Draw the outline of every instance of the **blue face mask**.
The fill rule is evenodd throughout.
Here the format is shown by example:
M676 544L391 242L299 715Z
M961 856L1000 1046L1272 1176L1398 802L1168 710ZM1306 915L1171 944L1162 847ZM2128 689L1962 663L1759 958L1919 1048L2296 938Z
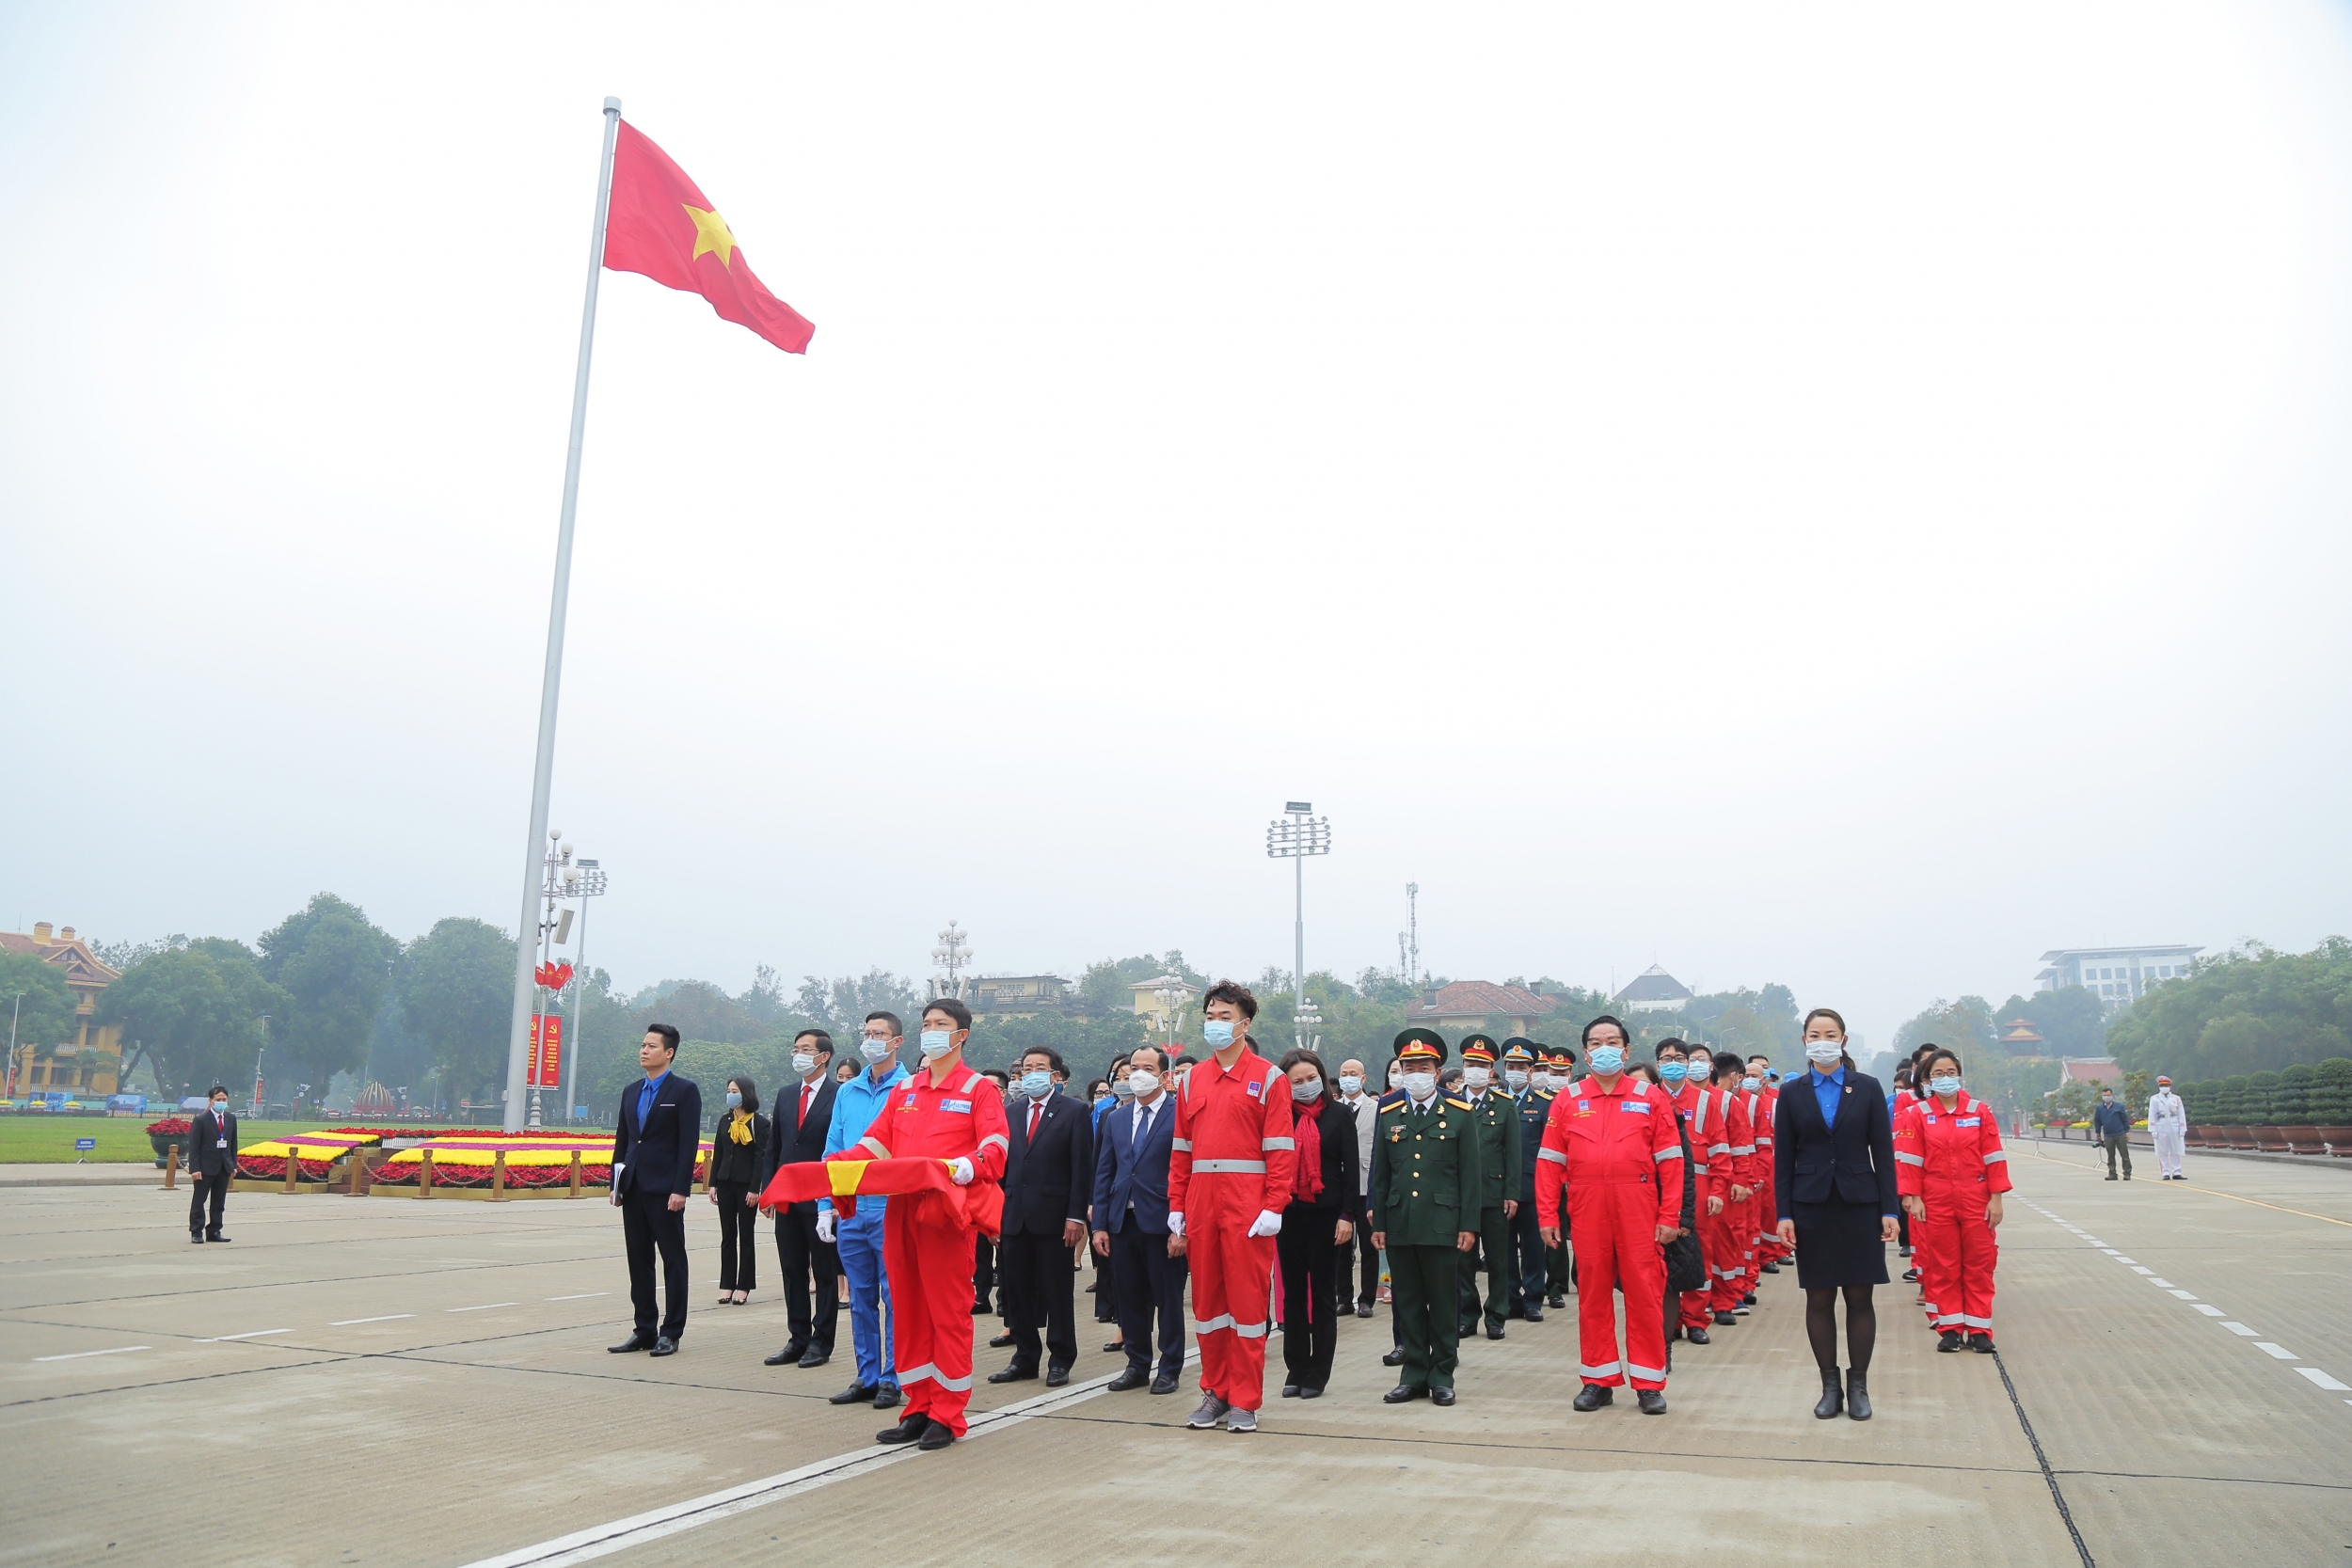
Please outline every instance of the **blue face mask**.
M1621 1048L1613 1046L1603 1046L1591 1049L1588 1061L1594 1072L1600 1075L1613 1075L1622 1070L1624 1064L1624 1053Z
M1683 1062L1668 1060L1658 1064L1657 1069L1661 1079L1671 1085L1678 1085L1684 1082L1689 1070L1687 1064Z
M1202 1027L1204 1042L1213 1049L1221 1050L1231 1046L1235 1037L1235 1026L1231 1021L1212 1020L1204 1022Z
M1043 1070L1025 1072L1019 1083L1019 1091L1033 1099L1042 1099L1050 1093L1053 1087L1050 1072Z
M729 1090L724 1097L725 1104L730 1110L739 1109L742 1102L742 1097L739 1091Z

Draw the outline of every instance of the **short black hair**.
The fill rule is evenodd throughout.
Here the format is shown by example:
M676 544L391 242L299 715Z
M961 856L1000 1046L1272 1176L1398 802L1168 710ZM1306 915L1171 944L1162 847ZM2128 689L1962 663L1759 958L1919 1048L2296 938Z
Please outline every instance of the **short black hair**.
M748 1076L737 1075L729 1078L728 1083L739 1090L742 1097L741 1110L755 1114L759 1109L759 1096L755 1082Z
M1254 1022L1258 1010L1258 1001L1248 988L1233 980L1220 980L1210 987L1202 998L1203 1011L1209 1004L1223 1002L1238 1007L1247 1021Z
M995 1069L987 1069L982 1070L981 1076L993 1080L1000 1088L1009 1086L1009 1080L1006 1070Z
M660 1037L673 1057L679 1048L681 1037L679 1030L675 1026L667 1023L656 1022L647 1025L644 1033Z
M820 1028L811 1027L800 1031L792 1040L796 1046L801 1040L813 1037L818 1043L816 1050L817 1053L829 1056L834 1052L834 1041L828 1031Z
M879 1020L886 1022L889 1027L891 1037L901 1037L904 1032L901 1022L898 1015L886 1010L876 1010L867 1014L864 1022L870 1022Z
M1169 1059L1166 1051L1161 1047L1146 1045L1136 1049L1126 1058L1131 1069L1137 1064L1137 1059L1149 1053L1155 1058L1155 1065L1151 1070L1163 1073L1168 1069Z
M1924 1065L1930 1069L1926 1075L1931 1079L1933 1075L1931 1067L1940 1059L1947 1058L1952 1062L1955 1072L1964 1074L1964 1068L1957 1052L1947 1047L1936 1047L1925 1059Z
M1613 1025L1618 1030L1622 1043L1629 1046L1631 1037L1630 1032L1621 1020L1613 1015L1603 1014L1593 1019L1584 1025L1581 1037L1581 1042L1589 1048L1591 1032L1595 1028L1604 1024Z
M941 997L924 1004L923 1012L925 1016L933 1011L941 1012L949 1017L958 1030L968 1030L972 1024L972 1013L965 1004L953 998Z
M1746 1063L1735 1053L1728 1052L1714 1053L1711 1057L1712 1075L1719 1078L1724 1074L1735 1071L1744 1073Z
M1679 1037L1671 1037L1659 1041L1653 1052L1653 1059L1661 1058L1663 1053L1670 1049L1686 1055L1692 1048Z
M225 1096L230 1092L225 1085L215 1084L208 1090L207 1099L215 1096Z
M1036 1045L1023 1049L1017 1060L1023 1062L1032 1055L1042 1054L1048 1058L1050 1072L1066 1076L1069 1069L1057 1051L1046 1046Z

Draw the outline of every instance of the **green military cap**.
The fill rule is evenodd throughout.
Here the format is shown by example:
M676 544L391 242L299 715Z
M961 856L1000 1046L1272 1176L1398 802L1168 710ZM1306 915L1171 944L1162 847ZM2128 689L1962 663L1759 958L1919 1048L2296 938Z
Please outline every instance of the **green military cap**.
M1477 1060L1490 1065L1496 1060L1499 1049L1493 1038L1483 1034L1472 1034L1465 1038L1461 1046L1464 1061Z
M1429 1028L1412 1027L1401 1032L1394 1039L1393 1050L1397 1057L1421 1057L1441 1063L1447 1058L1448 1047L1441 1036Z
M1522 1037L1514 1036L1503 1042L1502 1059L1506 1062L1531 1062L1534 1059L1535 1042Z

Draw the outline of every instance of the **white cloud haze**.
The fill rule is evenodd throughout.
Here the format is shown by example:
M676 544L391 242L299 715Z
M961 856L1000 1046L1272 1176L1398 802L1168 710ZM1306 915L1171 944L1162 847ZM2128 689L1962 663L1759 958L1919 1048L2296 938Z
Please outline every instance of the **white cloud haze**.
M1782 981L1878 1040L1935 995L2026 990L2043 948L2110 942L2309 942L2347 926L2345 527L2352 493L2352 34L2342 6L1690 7L15 8L0 17L0 148L13 188L0 256L0 557L14 655L0 820L0 922L66 921L99 938L254 933L330 888L405 938L454 912L513 926L602 96L607 92L712 196L762 279L818 327L802 360L638 276L606 275L589 420L553 816L612 874L587 954L623 982L927 966L933 931L959 918L987 971L1022 972L1171 945L1221 971L1290 961L1290 870L1263 857L1263 824L1291 797L1331 816L1336 850L1309 870L1310 967L1391 964L1412 878L1431 969L1619 983L1654 959L1703 988Z

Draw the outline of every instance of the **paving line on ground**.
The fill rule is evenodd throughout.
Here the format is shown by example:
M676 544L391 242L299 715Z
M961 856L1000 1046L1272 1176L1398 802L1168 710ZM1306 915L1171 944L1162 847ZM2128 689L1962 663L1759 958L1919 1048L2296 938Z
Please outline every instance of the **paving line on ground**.
M2245 1196L2215 1188L2199 1186L2185 1180L2178 1184L2160 1180L2158 1185L2171 1192L2191 1192L2252 1205L2351 1228L2352 1222ZM2037 1145L2037 1155L2059 1166L2096 1176L2099 1172L2096 1164L2086 1165L2073 1160L2041 1155Z
M467 1568L563 1568L665 1538L840 1481L866 1474L919 1456L909 1445L883 1448L871 1444L810 1465L476 1561ZM971 1417L964 1442L1016 1426L1032 1418L1056 1414L1104 1393L1116 1372ZM1186 1356L1187 1365L1197 1360L1197 1349Z
M2346 1385L2321 1369L2301 1364L2303 1357L2275 1342L2262 1340L2259 1330L2225 1317L2222 1309L2200 1301L2194 1292L2182 1289L2113 1248L2105 1246L2054 1212L2023 1198L2026 1207L2087 1242L2105 1256L2128 1268L2135 1275L2191 1307L2193 1310L2205 1317L2219 1320L2217 1326L2240 1338L2254 1341L2254 1347L2278 1361L2296 1364L2292 1369L2323 1390L2352 1392L2352 1385ZM2296 1214L2301 1211L2282 1210ZM2352 1398L2344 1402L2352 1406Z
M152 1346L140 1345L136 1346L120 1347L33 1357L35 1362L52 1362L124 1354L151 1350Z

